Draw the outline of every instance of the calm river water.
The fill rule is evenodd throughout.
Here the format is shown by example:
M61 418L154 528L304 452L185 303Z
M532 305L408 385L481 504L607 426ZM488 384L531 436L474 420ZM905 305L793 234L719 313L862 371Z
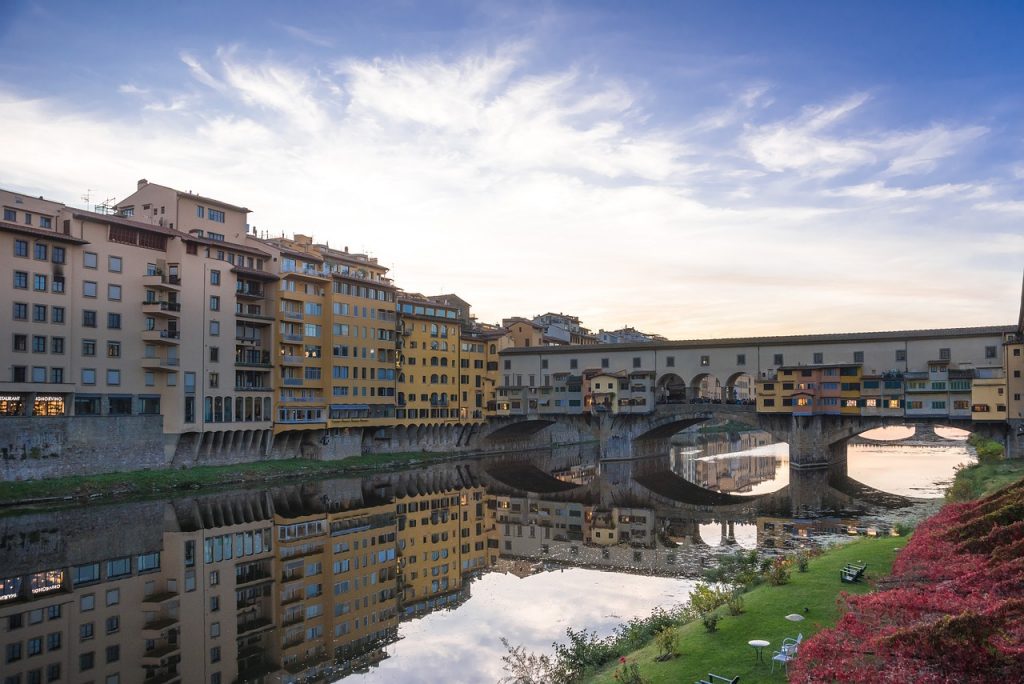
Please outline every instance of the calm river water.
M569 626L608 635L625 620L685 601L701 566L721 550L801 543L815 534L815 521L790 519L758 510L727 520L683 512L664 519L649 509L596 505L598 487L594 456L572 451L540 459L548 475L530 475L547 494L525 496L514 491L516 459L490 472L488 462L469 461L369 478L312 482L270 488L0 518L0 655L4 681L184 682L489 682L502 678L502 637L533 652L548 652ZM677 437L665 459L672 471L712 490L729 494L778 496L790 489L787 448L762 433ZM849 447L847 473L860 486L910 497L939 497L956 466L969 460L961 433L938 434L917 445L875 441ZM907 436L908 430L873 434L880 441ZM840 529L856 531L857 522L842 518Z

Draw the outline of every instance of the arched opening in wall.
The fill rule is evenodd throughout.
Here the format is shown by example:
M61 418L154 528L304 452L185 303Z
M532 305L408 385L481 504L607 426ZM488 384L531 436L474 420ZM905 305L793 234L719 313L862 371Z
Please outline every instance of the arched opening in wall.
M728 379L723 394L724 403L739 404L753 404L755 401L755 387L753 375L743 372L733 374Z
M685 381L679 376L673 373L669 373L661 377L657 382L656 399L657 403L685 403L687 399L686 391L687 387Z
M694 377L689 386L689 399L690 403L722 403L723 399L723 387L719 379L711 373L703 373Z

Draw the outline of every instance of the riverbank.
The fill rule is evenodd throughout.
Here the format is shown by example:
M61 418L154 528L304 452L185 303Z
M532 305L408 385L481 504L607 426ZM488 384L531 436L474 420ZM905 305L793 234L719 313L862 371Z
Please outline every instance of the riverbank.
M652 684L696 681L706 677L709 672L729 677L740 676L741 683L779 681L785 678L777 671L771 675L771 651L777 649L784 638L803 634L804 638L836 623L841 615L835 601L840 593L861 594L871 592L876 579L889 575L898 549L906 543L906 537L864 538L832 548L822 555L809 560L807 573L793 570L789 583L780 586L762 585L743 595L745 612L737 616L730 615L724 606L716 611L722 616L715 633L708 633L700 620L678 627L679 639L676 649L677 656L665 662L655 661L659 649L653 642L628 656L627 661L638 665L642 676ZM840 582L839 570L848 563L867 564L867 581L850 584ZM603 669L587 681L603 684L615 684L616 663ZM770 645L764 649L765 663L757 662L754 649L747 642L756 639L767 640ZM802 615L804 620L793 623L784 617L791 614Z
M985 463L978 463L958 469L953 482L946 495L947 501L968 501L980 498L995 491L1004 486L1024 478L1024 459L1016 459Z
M304 459L274 460L223 466L205 466L176 470L149 470L26 481L0 482L0 507L58 503L79 503L97 500L128 499L193 490L277 483L284 484L292 480L363 475L380 471L395 471L447 461L473 458L470 454L408 452L384 454L367 454L336 461L316 461Z

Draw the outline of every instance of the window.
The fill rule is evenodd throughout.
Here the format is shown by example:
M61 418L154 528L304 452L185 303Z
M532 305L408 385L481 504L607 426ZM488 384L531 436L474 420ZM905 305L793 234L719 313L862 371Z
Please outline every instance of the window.
M107 293L108 300L115 301L120 301L122 297L122 289L120 285L110 284L108 286L108 295Z
M939 348L939 360L951 360L951 352L950 348Z
M79 655L79 670L84 671L91 670L94 666L94 652L90 652Z
M14 256L19 257L28 257L28 242L24 240L14 240Z
M219 373L215 372L209 372L209 388L219 388Z
M65 338L61 337L51 337L51 349L52 353L57 354L63 354L65 350L64 351Z
M213 622L210 626L210 637L213 638L219 637L221 632L219 622Z
M209 347L209 361L213 363L219 362L219 347Z
M46 353L46 346L47 338L44 336L33 336L32 341L32 351L35 353Z
M13 287L16 289L28 289L28 273L23 271L14 271Z
M40 260L44 261L48 260L48 248L46 244L40 243L34 243L34 257L36 260Z
M97 283L94 281L83 281L83 296L88 297L95 298L97 295Z
M39 383L46 382L46 368L33 366L31 372L31 381L35 383Z
M783 354L774 354L773 361L773 365L777 366L781 366L784 362L784 358Z
M137 558L137 564L136 566L139 573L143 572L160 569L160 552L155 552L147 554L139 555Z
M97 312L93 310L83 310L83 327L97 327Z
M61 649L62 636L62 632L53 632L47 635L47 651L53 651Z
M118 273L122 272L123 265L122 258L117 256L108 256L108 271Z
M121 314L117 313L108 313L107 318L107 329L121 329Z
M745 354L738 354L737 357L737 362L736 360L737 365L742 366L746 365L746 358Z
M223 211L217 210L210 208L207 212L207 216L209 220L221 223L225 223L225 215Z
M81 369L81 381L83 385L96 385L96 369Z
M702 355L700 358L700 365L705 367L710 365L710 356L706 355Z
M33 320L36 322L46 322L47 318L47 306L43 305L35 304L33 307Z
M27 351L27 335L23 334L15 334L13 338L13 342L12 349L14 351L23 352Z
M95 356L96 348L96 340L84 339L82 341L82 356Z
M823 352L815 352L813 355L813 364L823 364Z
M52 221L50 217L39 216L39 228L52 229Z
M209 335L214 336L219 336L220 330L220 326L219 321L211 320L209 323Z
M17 221L17 215L15 210L7 208L4 208L3 217L5 221Z
M570 359L569 363L570 367L570 369L574 369L574 370L578 368L578 360L576 359Z
M220 311L220 297L212 295L209 298L209 305L210 311Z
M63 275L54 275L52 282L52 292L54 293L63 294L65 291L65 279Z
M114 589L107 590L106 595L106 606L110 606L117 605L120 601L120 590L116 588Z
M66 263L66 252L64 248L60 247L54 246L51 251L51 260L53 263L62 264Z
M221 283L221 274L220 270L210 270L210 284L218 287Z
M205 208L202 206L197 206L196 209L196 214L197 218L204 218Z
M985 359L993 359L997 357L997 346L985 346Z
M116 369L108 369L106 373L106 384L112 386L120 386L120 370Z
M33 279L33 289L36 291L40 291L45 292L48 287L48 279L46 275L40 274L34 274Z
M853 359L855 363L864 363L864 351L855 351L853 354Z
M108 663L117 662L119 659L119 645L111 645L106 648L106 662Z
M65 308L63 307L53 306L51 309L51 322L57 324L63 324L65 320Z
M634 368L640 368L641 366L641 357L633 357L632 362L633 369Z
M96 253L90 252L83 252L83 267L88 268L94 269L98 268L98 257Z
M221 659L221 650L219 646L210 648L210 663L218 663Z
M109 634L115 633L119 631L119 616L115 616L107 617L105 625L106 633Z
M121 343L118 341L108 341L107 346L107 356L113 358L119 358L121 355Z
M28 320L28 305L24 303L15 302L13 305L13 316L14 320Z

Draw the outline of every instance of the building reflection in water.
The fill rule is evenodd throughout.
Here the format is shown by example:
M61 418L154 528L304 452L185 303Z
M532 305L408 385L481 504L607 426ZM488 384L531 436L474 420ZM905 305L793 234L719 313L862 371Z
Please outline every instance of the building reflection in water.
M748 494L758 484L775 481L780 468L787 462L779 456L779 451L785 451L785 445L774 445L774 441L767 432L751 431L734 435L716 434L705 437L680 437L669 453L672 470L689 481L718 492L736 494ZM784 486L787 481L783 478L778 478L778 487Z
M0 518L0 684L43 682L167 683L294 682L332 681L380 662L398 636L399 622L462 604L469 596L472 577L495 568L526 574L553 563L653 574L696 577L719 554L744 545L744 533L755 523L759 548L798 547L817 534L885 534L891 531L841 516L802 520L772 515L766 508L743 504L725 514L705 505L655 509L639 500L609 500L592 462L582 459L551 469L557 479L576 486L541 494L516 493L463 464L365 479L335 480L256 491L240 491L165 502L147 502ZM754 455L704 460L688 446L672 447L672 466L727 492L744 491L774 475L776 456L756 454L766 437L750 434L744 440L709 439L703 454L755 448ZM779 511L796 507L796 490L821 492L828 482L794 482L786 490L760 498Z
M383 646L396 639L399 621L463 601L470 593L466 578L490 566L498 555L493 520L481 486L471 483L414 486L337 498L338 489L359 489L360 481L348 481L328 492L290 488L154 504L138 504L4 520L0 537L0 636L3 684L81 681L162 684L173 682L271 682L328 681L387 657Z

